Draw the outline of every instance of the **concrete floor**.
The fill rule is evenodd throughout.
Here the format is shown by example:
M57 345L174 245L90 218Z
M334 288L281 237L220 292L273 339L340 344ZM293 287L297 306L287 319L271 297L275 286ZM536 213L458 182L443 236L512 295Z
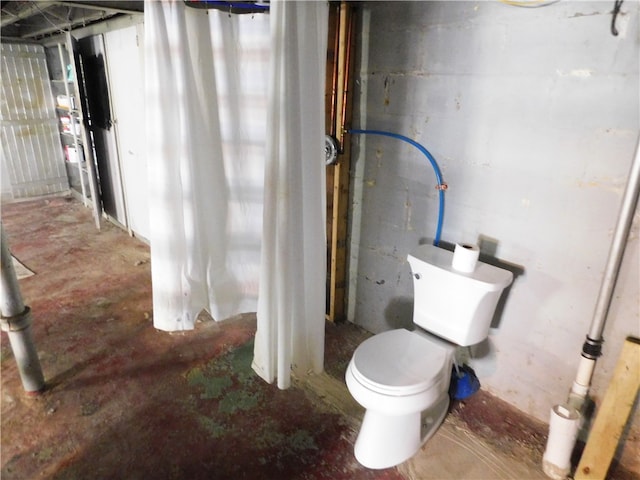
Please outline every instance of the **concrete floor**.
M499 479L509 480L518 479L548 479L539 467L540 437L533 436L531 439L508 448L501 448L490 440L472 431L469 427L454 411L447 418L433 438L410 460L398 466L397 470L404 479L423 480ZM364 411L350 396L343 382L327 375L322 378L311 378L304 382L305 388L314 392L326 401L330 409L338 409L350 422L354 430L357 430Z
M153 329L148 246L105 221L101 232L95 229L89 211L73 199L55 198L3 205L2 219L13 255L35 274L19 281L25 302L33 309L34 335L48 387L38 398L24 396L6 334L2 335L1 366L1 475L3 479L165 478L177 479L220 478L435 479L545 479L540 467L546 432L545 426L524 416L482 390L466 401L455 403L443 426L413 459L395 468L377 471L367 470L355 462L352 451L362 410L351 398L344 383L344 371L354 349L370 334L350 324L326 324L326 371L323 375L295 380L293 387L284 392L259 380L250 369L255 316L249 313L218 324L203 316L195 331L172 335Z

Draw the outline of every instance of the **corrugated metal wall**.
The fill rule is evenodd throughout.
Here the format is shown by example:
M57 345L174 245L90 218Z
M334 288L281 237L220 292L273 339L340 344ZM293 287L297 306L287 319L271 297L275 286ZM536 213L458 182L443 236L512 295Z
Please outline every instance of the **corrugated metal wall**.
M68 180L59 135L57 118L46 63L44 49L40 45L4 44L0 45L2 68L0 108L2 152L1 157L3 175L8 175L8 182L3 178L2 186L10 184L11 192L3 192L3 196L22 198L62 192L69 189Z

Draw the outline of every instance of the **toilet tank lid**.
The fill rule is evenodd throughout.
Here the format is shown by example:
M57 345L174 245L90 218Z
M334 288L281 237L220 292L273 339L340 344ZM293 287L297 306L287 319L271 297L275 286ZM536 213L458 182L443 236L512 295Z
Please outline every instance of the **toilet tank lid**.
M421 261L433 266L460 276L469 278L485 284L490 291L500 290L510 285L513 279L513 272L479 261L478 261L475 269L472 273L461 272L452 268L453 252L429 244L425 244L418 247L410 253L408 257Z

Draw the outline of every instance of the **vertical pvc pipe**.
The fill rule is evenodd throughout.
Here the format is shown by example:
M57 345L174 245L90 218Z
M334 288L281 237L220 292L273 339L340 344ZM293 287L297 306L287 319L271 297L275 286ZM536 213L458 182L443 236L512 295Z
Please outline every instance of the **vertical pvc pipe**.
M24 305L21 294L3 226L0 223L1 237L0 241L1 259L0 302L0 325L3 331L7 332L10 343L16 362L25 392L29 395L37 395L44 389L45 383L43 374L31 332L31 316L29 307Z
M546 449L543 456L543 470L547 476L556 480L565 480L571 471L571 457L579 428L580 418L578 411L565 405L556 405L551 409L550 420L550 432Z

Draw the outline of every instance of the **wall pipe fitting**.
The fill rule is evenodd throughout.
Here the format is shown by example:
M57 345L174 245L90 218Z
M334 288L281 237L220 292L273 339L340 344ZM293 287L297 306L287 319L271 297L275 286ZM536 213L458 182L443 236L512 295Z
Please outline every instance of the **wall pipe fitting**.
M1 259L0 304L0 330L7 332L10 343L16 362L25 392L30 396L36 396L44 390L45 384L43 373L33 340L31 328L32 321L30 308L24 305L17 278L7 243L4 227L0 223L1 237L0 241Z

